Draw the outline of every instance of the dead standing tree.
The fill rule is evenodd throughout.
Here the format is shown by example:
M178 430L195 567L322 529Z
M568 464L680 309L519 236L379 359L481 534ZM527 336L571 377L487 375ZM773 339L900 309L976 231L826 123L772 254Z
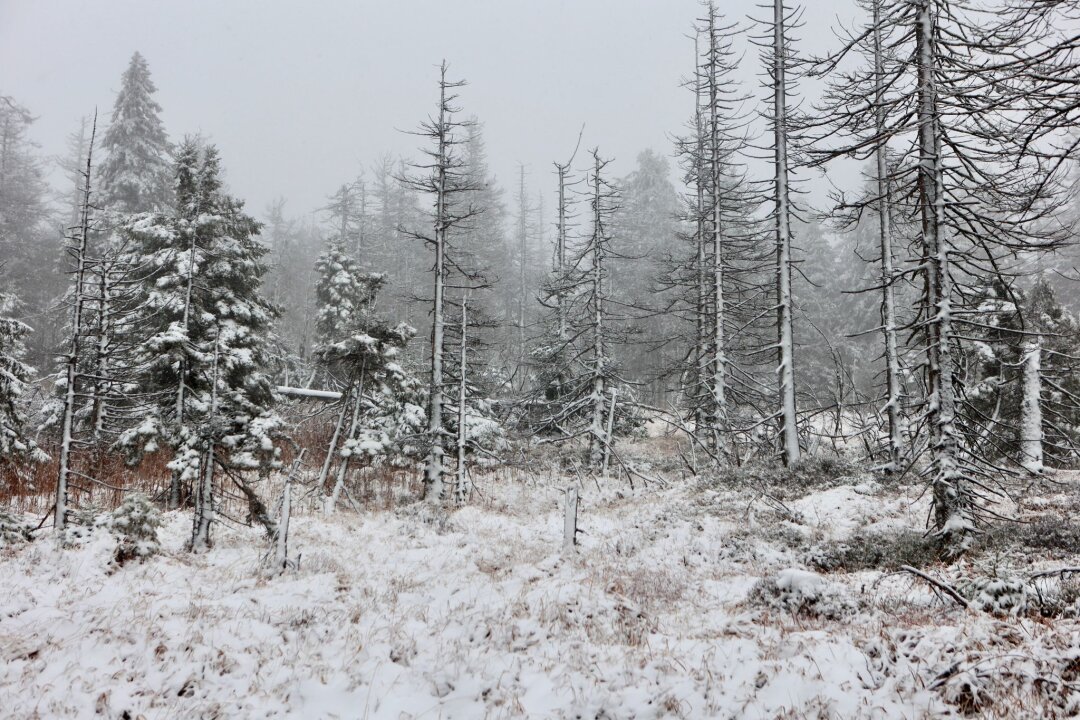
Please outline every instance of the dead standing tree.
M62 403L61 428L61 441L54 509L54 527L58 540L63 541L68 513L69 489L72 477L78 474L72 468L72 451L76 441L73 436L78 399L77 386L81 379L78 369L83 350L84 312L88 303L92 301L93 287L89 274L88 241L94 225L92 197L93 149L96 132L96 111L87 150L78 224L72 229L67 250L74 263L72 283L73 289L71 297L71 336L64 361L65 371L65 385Z
M920 356L926 390L921 419L928 426L930 463L926 470L933 493L933 525L948 553L959 553L967 547L981 511L979 500L995 493L994 476L1006 470L978 454L968 440L986 429L972 426L978 415L960 412L966 406L961 373L963 342L983 322L972 302L980 288L997 277L1005 288L1023 269L1025 254L1055 248L1062 242L1061 226L1046 222L1060 206L1056 178L1060 165L1048 161L1031 137L1045 138L1043 131L1021 132L1025 122L1035 123L1031 97L1040 98L1055 83L1035 65L1014 60L1029 41L997 30L999 21L950 0L890 0L871 6L871 21L850 36L842 49L822 63L827 72L860 48L875 47L878 57L897 58L895 63L877 63L844 79L849 91L834 93L826 131L816 151L820 163L836 157L867 157L886 145L897 155L887 169L893 216L914 231L913 266L893 274L921 281L922 295L908 328ZM864 97L873 97L878 107L868 114Z
M457 149L466 141L459 133L473 124L454 119L460 109L454 104L458 97L455 90L466 85L465 81L451 81L447 79L447 65L445 61L440 65L439 98L436 114L425 122L413 134L431 141L431 147L422 150L428 161L412 165L418 176L401 178L407 187L432 197L432 229L430 233L413 230L409 234L425 243L433 253L432 274L430 368L427 410L429 448L425 462L424 479L424 499L432 503L442 503L445 493L445 441L450 435L444 413L446 335L447 281L453 271L461 271L449 239L453 229L460 227L477 212L470 205L462 206L457 200L476 190L471 180L469 169Z

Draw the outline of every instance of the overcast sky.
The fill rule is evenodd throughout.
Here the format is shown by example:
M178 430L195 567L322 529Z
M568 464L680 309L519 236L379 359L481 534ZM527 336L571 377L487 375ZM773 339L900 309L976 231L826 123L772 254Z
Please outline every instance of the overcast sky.
M511 187L519 161L530 171L532 188L550 198L552 161L567 157L583 122L586 127L584 144L616 158L615 173L631 170L635 154L648 147L670 156L672 135L681 131L693 102L680 83L692 64L691 23L702 12L697 0L156 0L0 0L0 92L11 95L38 116L32 135L48 154L62 154L65 138L96 105L105 121L132 51L138 50L148 59L171 139L198 131L219 144L231 189L259 216L273 197L285 196L290 214L310 213L337 186L385 152L414 157L418 139L405 134L430 112L436 98L437 63L446 57L453 77L468 79L459 103L484 123L489 157L503 187ZM837 13L848 19L854 15L851 0L814 0L797 35L803 48L819 52L830 46ZM721 0L719 7L732 20L766 16L753 0ZM750 49L740 69L749 89L762 97L757 78L759 59Z

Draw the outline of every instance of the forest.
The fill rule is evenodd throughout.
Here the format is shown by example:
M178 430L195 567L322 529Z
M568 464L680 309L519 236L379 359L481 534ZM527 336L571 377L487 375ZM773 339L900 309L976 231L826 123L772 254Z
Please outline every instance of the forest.
M229 189L230 147L167 125L148 57L134 50L110 97L72 128L63 157L47 156L34 139L36 112L0 89L0 580L0 714L12 717L628 717L1072 717L1080 712L1080 175L1080 3L1075 0L850 0L856 22L837 24L827 53L804 51L799 32L814 5L770 0L746 18L711 0L685 21L684 120L665 147L645 148L616 176L601 127L585 116L549 166L498 178L455 59L433 57L428 85L404 88L430 108L407 129L413 154L375 153L347 177L326 177L319 208L294 214L285 197L253 209ZM856 190L831 181L854 167Z

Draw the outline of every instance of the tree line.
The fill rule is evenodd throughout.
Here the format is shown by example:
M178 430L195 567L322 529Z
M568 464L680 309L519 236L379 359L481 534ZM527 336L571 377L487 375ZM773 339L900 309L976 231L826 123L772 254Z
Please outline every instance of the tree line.
M855 453L883 473L923 476L933 497L932 527L949 553L963 552L1005 478L1076 465L1080 421L1074 279L1077 38L1066 29L1079 13L1074 1L963 3L952 0L858 0L859 19L828 54L811 58L797 47L802 8L774 0L761 20L726 19L713 1L703 4L687 69L687 123L668 152L643 151L627 177L613 178L604 150L572 137L543 182L520 170L511 202L489 168L481 122L464 111L467 86L441 64L433 113L414 130L420 159L382 158L333 190L317 214L290 218L282 198L257 219L225 187L220 149L196 135L169 141L146 59L133 55L103 132L95 114L80 124L63 165L69 186L51 193L43 161L28 135L34 116L10 97L0 97L0 454L8 477L52 456L57 464L53 523L62 534L74 492L102 482L93 458L118 453L134 466L155 453L167 457L170 481L163 505L195 507L191 548L208 548L222 486L235 487L271 533L274 529L259 484L278 470L310 403L325 403L326 449L314 482L332 513L357 469L383 463L417 470L430 503L467 502L473 469L517 460L529 447L567 446L574 471L646 476L614 442L657 423L680 433L691 473L755 462L794 468L826 447ZM834 163L852 160L862 168L862 186L810 207L803 189ZM761 64L761 88L744 87L736 78L749 46ZM824 88L813 100L794 100L807 78Z

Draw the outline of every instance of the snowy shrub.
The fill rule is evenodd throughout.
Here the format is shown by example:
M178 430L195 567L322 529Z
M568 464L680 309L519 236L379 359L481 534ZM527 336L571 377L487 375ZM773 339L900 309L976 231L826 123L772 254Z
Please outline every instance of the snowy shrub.
M817 570L824 572L844 571L849 572L872 569L894 570L904 565L920 568L932 564L938 560L938 542L933 538L912 530L879 531L859 529L845 540L813 548L806 554L806 562Z
M841 590L816 573L789 567L773 577L760 580L751 590L747 600L750 605L759 609L786 612L793 614L834 620L838 620L856 611L855 603Z
M456 530L449 513L446 508L426 501L404 504L396 510L397 516L434 529L436 533L441 534Z
M161 525L160 514L146 496L140 493L134 493L127 496L118 508L110 514L108 524L118 541L114 557L117 563L122 564L131 559L144 559L158 553L161 549L157 536L157 531Z
M792 469L785 468L774 463L757 462L737 467L733 466L725 467L716 474L714 483L724 487L735 487L774 488L789 496L801 496L813 490L824 489L855 483L863 479L866 469L852 460L830 454L809 457Z
M1065 517L1047 514L1036 517L1027 522L1015 523L1003 523L987 528L981 536L979 545L982 550L1002 551L1014 548L1026 548L1047 551L1056 556L1062 557L1080 554L1080 524L1074 523Z
M64 529L64 545L69 546L76 546L85 544L99 531L109 526L109 516L96 506L90 505L76 509L70 513L69 520Z
M30 527L19 516L0 509L0 549L25 543L30 542L32 538Z
M1031 585L1021 578L1012 576L995 576L988 577L976 577L961 583L958 589L969 601L973 607L995 615L1026 615L1036 610L1038 606L1038 598Z
M1043 617L1076 619L1080 618L1080 578L1074 574L1059 576L1052 576L1036 580L1029 583L1032 592L1036 595L1040 613Z

